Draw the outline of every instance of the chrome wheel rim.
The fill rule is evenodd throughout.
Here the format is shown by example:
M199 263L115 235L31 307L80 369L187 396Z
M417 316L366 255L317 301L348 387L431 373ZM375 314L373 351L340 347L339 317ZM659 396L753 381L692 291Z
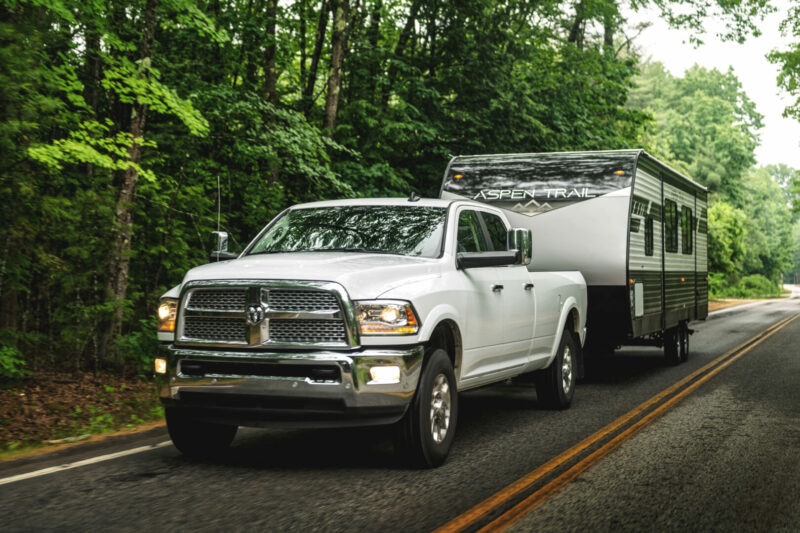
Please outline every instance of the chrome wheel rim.
M569 393L571 389L573 380L573 359L570 347L565 345L563 354L561 371L562 389L565 393Z
M448 379L444 374L440 373L435 378L432 390L430 412L430 425L433 441L438 444L444 441L446 437L450 423L451 407L451 394Z

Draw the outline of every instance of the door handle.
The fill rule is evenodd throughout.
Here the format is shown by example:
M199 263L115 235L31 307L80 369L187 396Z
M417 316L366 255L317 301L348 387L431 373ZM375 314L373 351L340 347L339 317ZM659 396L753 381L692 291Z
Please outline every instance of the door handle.
M499 292L503 290L504 289L504 285L500 284L495 284L493 285L492 286L492 291L497 292Z
M533 289L534 288L534 284L532 283L525 283L524 286L524 290L529 291Z

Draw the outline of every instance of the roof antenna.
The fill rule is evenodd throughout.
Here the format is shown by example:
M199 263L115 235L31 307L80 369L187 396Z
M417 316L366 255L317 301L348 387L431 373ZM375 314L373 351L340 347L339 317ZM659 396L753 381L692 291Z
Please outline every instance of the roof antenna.
M412 191L408 199L409 202L416 202L420 200L420 197L419 197Z

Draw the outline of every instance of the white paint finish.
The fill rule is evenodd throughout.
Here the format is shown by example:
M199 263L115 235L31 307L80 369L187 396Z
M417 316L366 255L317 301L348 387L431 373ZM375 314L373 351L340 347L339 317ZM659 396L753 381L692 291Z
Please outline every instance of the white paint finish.
M589 285L625 285L626 257L630 187L612 193L531 217L510 212L506 213L513 226L531 229L533 234L533 259L529 270L541 271L580 270Z
M471 201L458 201L449 208L443 256L437 259L377 254L359 254L331 252L274 254L246 257L236 260L197 267L188 273L185 280L262 280L279 279L329 281L341 284L352 299L397 299L411 302L422 325L419 334L411 336L363 336L360 343L365 346L411 345L427 341L438 323L448 319L458 326L462 342L462 360L458 375L460 389L492 382L520 373L534 361L539 365L551 359L555 351L567 306L579 309L581 332L585 326L586 286L579 272L529 272L525 266L476 268L464 270L456 269L456 245L458 213L465 208L499 215L510 228L506 214L497 208ZM410 205L405 200L356 200L353 204ZM423 200L419 207L452 205L446 200ZM348 201L316 203L312 206L348 205ZM628 202L625 194L610 201ZM533 291L525 291L525 283L534 283ZM493 285L504 285L501 291L493 291ZM531 350L535 333L537 346Z
M156 444L138 447L133 449L123 451L104 455L91 458L71 463L64 464L4 478L0 478L0 485L2 485L64 471L90 465L144 452L153 450L167 446L172 445L171 441L165 441Z

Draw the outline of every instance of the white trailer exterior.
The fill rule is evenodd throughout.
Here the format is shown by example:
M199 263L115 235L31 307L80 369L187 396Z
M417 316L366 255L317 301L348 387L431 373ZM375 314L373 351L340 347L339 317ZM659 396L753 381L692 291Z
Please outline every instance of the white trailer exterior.
M622 344L665 344L667 358L676 364L688 357L688 322L706 317L708 313L707 220L707 189L641 150L612 151L460 156L452 159L445 173L441 193L443 199L468 198L503 208L513 226L530 228L533 232L534 256L530 270L581 270L588 286L587 352L606 352Z

